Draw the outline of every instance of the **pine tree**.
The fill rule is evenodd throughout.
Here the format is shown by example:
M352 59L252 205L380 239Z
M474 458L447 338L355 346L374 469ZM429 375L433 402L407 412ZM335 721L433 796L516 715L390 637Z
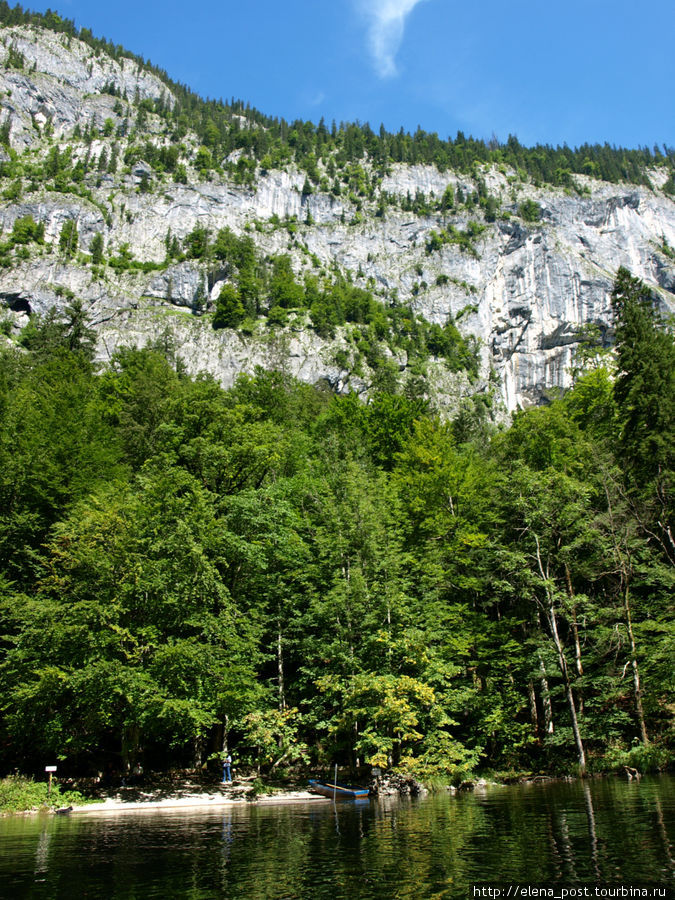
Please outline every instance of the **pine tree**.
M93 237L90 246L90 250L93 265L100 265L103 258L103 250L104 244L102 235L98 232Z
M618 272L612 296L612 304L616 325L616 343L618 371L615 387L615 395L622 425L621 448L624 462L638 483L643 483L668 468L672 469L674 460L675 414L675 342L658 314L654 296L646 286L622 267Z
M671 527L674 484L675 452L675 341L658 312L654 296L646 286L623 267L618 272L612 296L612 306L616 323L616 344L618 373L614 390L621 430L619 446L619 460L626 474L628 488L643 528L651 539L656 539L671 562L675 565L675 538Z
M59 248L67 257L71 257L76 253L78 245L78 231L76 221L68 219L64 222L59 239Z

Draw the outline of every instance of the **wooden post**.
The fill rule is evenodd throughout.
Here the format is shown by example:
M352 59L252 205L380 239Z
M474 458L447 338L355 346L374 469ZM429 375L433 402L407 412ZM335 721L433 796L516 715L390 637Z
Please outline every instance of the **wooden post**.
M48 798L51 794L52 784L52 779L53 773L57 771L57 766L46 766L45 769L49 776L48 789Z
M333 797L334 803L336 799L337 781L337 769L338 767L336 762L335 766L334 775L334 790Z

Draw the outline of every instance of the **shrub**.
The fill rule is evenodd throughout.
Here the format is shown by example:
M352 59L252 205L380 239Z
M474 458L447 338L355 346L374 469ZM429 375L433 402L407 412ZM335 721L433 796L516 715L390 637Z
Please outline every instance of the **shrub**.
M0 780L0 813L12 813L42 809L54 808L75 803L80 803L85 800L77 791L62 791L57 783L52 785L51 794L48 794L48 784L44 782L36 782L24 776L14 775Z
M533 200L529 199L521 203L518 210L520 216L525 222L534 223L541 221L541 207Z
M237 291L233 285L229 284L225 284L222 288L216 304L216 308L213 323L214 329L225 328L236 328L242 321L245 318L246 312Z
M33 242L42 243L44 240L44 223L35 222L32 216L29 215L15 220L10 238L14 244L20 244L24 245Z
M657 744L644 745L636 740L631 748L616 746L610 746L605 756L598 766L601 770L610 771L619 771L626 767L635 768L642 774L653 772L665 771L674 761L673 753L666 748Z

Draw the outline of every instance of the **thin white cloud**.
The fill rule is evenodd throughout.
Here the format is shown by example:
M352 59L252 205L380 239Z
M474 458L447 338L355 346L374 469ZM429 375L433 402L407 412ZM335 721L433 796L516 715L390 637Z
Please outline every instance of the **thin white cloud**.
M410 13L422 0L356 0L368 23L368 43L376 71L381 78L390 78L397 74L395 57L403 38L406 18Z
M319 91L312 94L308 99L308 104L313 107L319 106L326 100L326 95L323 91Z

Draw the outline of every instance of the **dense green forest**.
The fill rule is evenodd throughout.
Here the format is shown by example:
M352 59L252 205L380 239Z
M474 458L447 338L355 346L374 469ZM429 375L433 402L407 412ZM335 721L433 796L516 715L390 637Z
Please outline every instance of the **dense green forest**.
M155 101L124 98L135 102L142 118L151 112L159 114L171 127L174 138L179 141L192 129L203 144L203 163L212 163L240 149L245 154L231 164L232 172L243 182L252 181L258 163L262 169L282 167L292 161L308 173L308 189L322 180L316 164L320 160L330 163L330 178L366 157L377 167L384 170L393 163L433 164L443 171L449 169L471 174L478 164L493 164L510 168L534 183L573 186L573 175L582 174L612 182L626 182L649 185L649 167L666 166L669 176L664 189L675 195L675 149L667 147L628 149L597 144L578 147L540 145L530 148L523 146L513 134L505 141L476 139L458 132L455 138L443 139L420 128L412 135L403 131L388 133L382 125L376 132L368 123L315 123L298 120L291 122L265 115L240 100L205 100L185 86L174 81L162 70L118 45L94 36L89 28L78 29L73 22L50 10L43 14L10 5L3 0L0 4L0 25L37 25L85 42L98 54L105 54L114 59L131 58L143 69L151 72L161 79L175 99L175 103L166 96ZM9 64L21 68L23 64L21 54L10 48Z
M509 428L495 428L478 405L468 404L454 421L443 422L423 400L382 388L364 402L260 371L226 392L209 377L189 378L171 346L121 350L104 370L92 364L94 340L77 299L63 316L33 317L18 348L7 342L0 358L0 766L31 771L58 758L62 772L83 773L142 759L146 767L202 765L221 751L225 736L238 762L262 767L379 764L424 778L460 779L473 770L568 771L665 766L673 755L673 614L675 550L672 521L675 432L675 344L651 294L625 270L619 270L612 299L616 323L615 355L580 361L574 388L543 406L516 413Z

